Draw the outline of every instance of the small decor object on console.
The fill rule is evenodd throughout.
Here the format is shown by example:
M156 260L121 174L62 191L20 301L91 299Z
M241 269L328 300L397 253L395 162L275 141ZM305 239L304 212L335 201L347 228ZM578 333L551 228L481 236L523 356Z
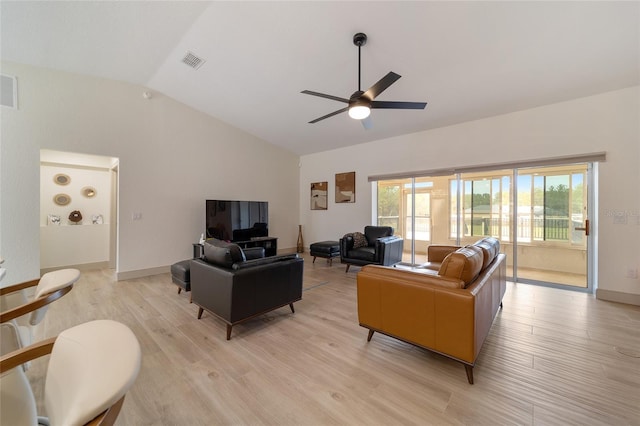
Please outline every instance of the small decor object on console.
M303 239L302 232L302 225L299 225L299 230L297 242L297 253L303 253L304 251Z
M103 216L99 214L95 215L92 215L92 224L94 224L98 225L103 224Z
M47 218L48 225L60 225L61 219L59 215L49 214Z
M80 211L76 210L75 210L71 212L69 216L69 220L74 223L77 224L82 221L82 215Z

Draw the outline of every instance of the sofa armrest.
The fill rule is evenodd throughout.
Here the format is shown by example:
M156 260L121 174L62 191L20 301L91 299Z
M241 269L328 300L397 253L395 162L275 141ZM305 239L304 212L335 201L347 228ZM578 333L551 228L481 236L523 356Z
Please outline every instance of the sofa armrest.
M348 252L353 249L354 244L354 240L352 236L345 236L347 237L340 238L339 242L340 250L340 254L341 258L347 258L348 256Z
M429 263L442 263L445 257L451 253L459 249L461 246L445 245L430 245L427 249L427 259Z
M200 259L193 259L190 263L190 274L191 296L193 302L199 306L215 313L225 319L230 318L233 283L233 270L224 268L210 264Z
M375 243L375 250L377 258L376 260L382 265L389 266L399 262L402 260L403 248L403 239L398 236L390 236L386 237L382 237L377 239Z

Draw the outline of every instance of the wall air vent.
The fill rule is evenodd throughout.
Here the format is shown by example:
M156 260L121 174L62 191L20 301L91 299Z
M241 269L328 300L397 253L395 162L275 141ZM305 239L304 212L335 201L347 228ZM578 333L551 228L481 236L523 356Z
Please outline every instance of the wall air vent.
M193 68L194 69L199 69L206 61L206 60L197 56L191 52L187 51L187 52L183 59L182 60L183 63Z
M16 77L3 74L0 74L0 105L11 108L17 109L17 81Z

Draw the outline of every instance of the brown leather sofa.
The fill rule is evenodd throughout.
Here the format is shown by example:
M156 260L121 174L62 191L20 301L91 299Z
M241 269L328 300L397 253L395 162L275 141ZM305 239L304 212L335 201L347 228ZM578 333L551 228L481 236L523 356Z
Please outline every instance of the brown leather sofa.
M293 303L302 299L303 269L304 260L295 254L264 257L264 248L248 249L244 250L235 244L209 238L204 244L204 258L191 260L190 271L192 302L199 307L198 320L205 310L223 320L227 325L227 341L231 338L232 326L284 306L289 305L291 312L295 312Z
M370 265L364 266L357 276L358 317L360 325L369 329L368 342L375 332L379 332L454 359L464 364L469 383L473 385L473 368L483 343L488 334L497 311L501 306L506 287L506 255L499 253L499 241L493 238L485 238L472 245L464 247L448 246L435 246L429 252L428 263L416 268L408 269Z

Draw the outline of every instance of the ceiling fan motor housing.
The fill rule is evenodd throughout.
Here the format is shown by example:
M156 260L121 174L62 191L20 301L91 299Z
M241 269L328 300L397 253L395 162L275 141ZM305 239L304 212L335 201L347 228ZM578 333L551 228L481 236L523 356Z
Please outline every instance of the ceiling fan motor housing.
M372 100L367 97L363 91L359 90L359 91L354 92L351 96L349 100L349 105L352 106L359 105L366 106L364 105L369 106Z
M360 47L365 45L367 41L367 38L366 34L362 33L356 33L353 38L353 42L356 46Z

